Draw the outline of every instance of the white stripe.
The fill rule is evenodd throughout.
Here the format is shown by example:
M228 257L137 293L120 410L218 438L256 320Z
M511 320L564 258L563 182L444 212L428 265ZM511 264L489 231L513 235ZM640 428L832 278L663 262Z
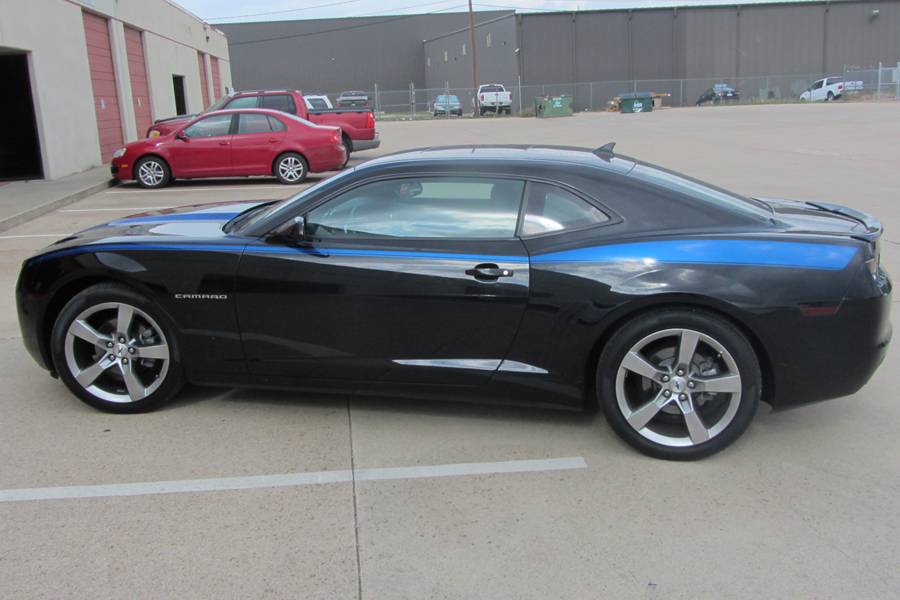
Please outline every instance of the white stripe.
M204 187L200 186L187 188L170 188L154 190L148 190L144 189L108 191L102 192L105 194L138 194L161 193L184 192L220 191L237 190L258 190L289 189L301 189L307 187L312 184L307 184L303 185L292 186L270 185L252 186Z
M121 484L0 490L0 502L9 502L35 500L68 499L137 496L157 494L255 489L348 482L353 480L353 471L344 470L277 475ZM546 471L586 468L587 464L582 457L479 463L466 463L431 466L356 470L356 481L377 481L401 479Z
M48 237L57 238L63 238L70 234L36 234L32 235L5 236L0 235L0 239L11 239L34 238Z
M356 471L356 481L372 481L451 476L508 473L575 469L588 467L582 457L553 459L512 461L489 463L469 463L416 467L383 468L379 469L362 469Z
M177 207L182 205L174 205L172 206L144 207L132 207L110 208L77 209L62 209L58 212L89 212L112 211L133 211L135 212L140 211L163 210Z

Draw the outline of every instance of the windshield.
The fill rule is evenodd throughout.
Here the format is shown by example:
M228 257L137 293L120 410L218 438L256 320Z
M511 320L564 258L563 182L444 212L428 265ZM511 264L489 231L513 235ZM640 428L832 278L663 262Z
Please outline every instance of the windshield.
M213 111L221 109L232 99L231 95L227 94L221 98L209 107L204 113Z
M338 174L315 184L293 196L266 206L264 210L257 211L236 227L233 233L238 234L271 217L273 221L280 224L292 216L292 208L302 203L313 194L317 194L323 189L339 183L357 169L353 168L345 170Z

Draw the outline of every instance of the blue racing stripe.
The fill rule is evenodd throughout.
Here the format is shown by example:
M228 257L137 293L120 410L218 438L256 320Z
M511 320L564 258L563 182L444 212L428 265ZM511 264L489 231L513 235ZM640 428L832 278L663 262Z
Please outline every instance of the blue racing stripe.
M439 253L402 251L386 251L357 249L326 249L270 248L250 247L246 250L248 254L289 254L300 253L314 255L325 255L367 258L391 258L414 259L447 260L453 260L509 262L520 264L528 264L528 258L524 256L496 256L480 254Z
M36 258L34 262L40 262L48 259L70 255L97 252L132 251L222 252L231 253L241 253L245 251L249 254L258 255L284 255L299 254L317 256L340 256L366 258L389 258L439 260L462 260L484 262L504 262L520 264L528 264L528 258L523 256L495 256L479 254L433 253L419 252L366 250L291 248L274 246L270 247L216 244L149 244L139 243L135 244L96 244L61 250Z
M622 262L708 264L779 267L839 270L846 268L858 250L851 246L789 242L750 240L710 240L694 239L607 245L554 253L533 257L531 262L540 264L555 263L599 263Z

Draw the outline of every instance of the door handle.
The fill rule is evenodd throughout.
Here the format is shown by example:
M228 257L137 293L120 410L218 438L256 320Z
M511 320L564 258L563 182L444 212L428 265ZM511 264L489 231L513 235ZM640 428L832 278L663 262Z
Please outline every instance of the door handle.
M225 146L229 145L229 142L225 141L220 141L218 145Z
M268 141L271 143L275 143L279 140L276 138L270 138Z
M500 268L495 264L486 263L484 264L480 264L473 268L465 271L466 274L473 277L477 280L482 281L496 281L501 277L512 277L514 274L513 270Z

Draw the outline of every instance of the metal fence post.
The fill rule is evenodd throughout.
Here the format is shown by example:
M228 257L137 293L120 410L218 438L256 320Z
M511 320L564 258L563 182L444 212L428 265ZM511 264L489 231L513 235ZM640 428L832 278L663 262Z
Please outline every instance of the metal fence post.
M410 116L413 117L415 116L415 89L414 84L412 81L410 84Z
M445 115L449 119L451 116L449 97L449 82L445 81L445 85L444 92L446 103Z
M519 113L521 116L522 112L522 77L523 76L519 75ZM900 65L900 62L896 64Z
M882 75L882 62L879 62L878 73L878 84L877 91L876 100L880 100L881 98Z
M374 86L375 92L374 90L375 110L375 115L380 116L381 112L380 109L380 105L379 90L377 82Z

